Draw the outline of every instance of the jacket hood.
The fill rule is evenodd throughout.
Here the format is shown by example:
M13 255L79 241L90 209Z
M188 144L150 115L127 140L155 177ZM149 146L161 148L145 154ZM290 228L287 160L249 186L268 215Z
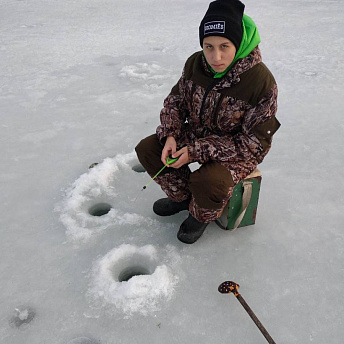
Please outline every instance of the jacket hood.
M255 23L254 22L250 17L244 14L243 19L243 37L241 43L233 61L231 65L231 66L238 60L248 56L253 50L261 41L259 33Z
M242 22L243 26L243 34L241 43L232 63L230 65L224 72L219 73L215 73L212 69L208 63L208 67L214 74L214 78L220 78L226 74L238 60L242 59L248 56L258 45L261 41L259 33L255 23L250 17L245 14L244 13Z

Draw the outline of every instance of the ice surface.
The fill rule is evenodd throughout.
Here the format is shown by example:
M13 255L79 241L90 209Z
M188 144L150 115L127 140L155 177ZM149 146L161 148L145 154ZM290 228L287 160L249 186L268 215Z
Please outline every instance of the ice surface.
M96 341L86 337L77 337L79 338L74 338L74 339L68 342L68 344L98 344L99 342L100 341Z
M218 343L262 343L266 341L233 295L222 295L216 290L223 281L232 280L240 284L240 292L277 343L341 343L344 336L343 267L344 247L343 222L343 130L344 41L341 30L344 17L344 3L340 0L246 1L246 13L256 20L262 39L261 48L264 61L274 74L279 87L279 104L278 117L282 125L275 138L272 149L261 167L263 178L256 225L228 233L211 224L198 242L190 247L175 239L179 226L186 216L186 212L167 218L159 218L152 213L152 203L165 194L153 183L140 192L150 179L147 173L137 173L133 169L138 163L133 152L139 140L155 131L164 98L177 81L187 57L199 49L198 26L209 3L204 0L147 1L87 0L53 2L48 0L17 1L3 0L1 4L0 83L0 167L1 202L0 231L0 342L8 344L123 343L127 344ZM114 279L129 266L141 268L137 256L149 273L121 282ZM89 212L93 205L108 203L112 209L104 216L92 216ZM33 320L24 324L30 317L29 307L35 311ZM100 163L92 169L87 168L94 162Z

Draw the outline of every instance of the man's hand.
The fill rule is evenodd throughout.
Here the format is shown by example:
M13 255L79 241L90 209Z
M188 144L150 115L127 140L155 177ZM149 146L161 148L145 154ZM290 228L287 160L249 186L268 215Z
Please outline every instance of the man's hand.
M184 147L182 148L173 154L172 153L172 158L179 158L177 161L172 164L171 164L168 166L176 169L178 169L184 165L189 163L189 160L188 151L187 147Z
M168 156L174 154L176 151L176 142L173 136L168 136L165 145L162 151L161 160L163 164L169 166L166 162Z
M189 163L189 161L188 150L186 146L176 152L176 147L177 145L175 140L172 136L168 136L165 145L162 152L161 159L161 160L165 166L166 165L168 166L167 167L171 167L177 169L184 165ZM166 164L166 160L169 155L173 158L179 158L177 161L169 165Z

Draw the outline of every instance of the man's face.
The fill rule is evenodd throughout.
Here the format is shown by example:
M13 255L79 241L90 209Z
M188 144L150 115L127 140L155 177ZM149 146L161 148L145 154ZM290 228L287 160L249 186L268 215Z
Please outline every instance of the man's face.
M220 73L226 70L227 67L231 64L234 59L236 53L236 49L233 43L228 39L223 37L217 36L209 36L204 38L203 43L203 49L205 57L208 63L212 68L215 72Z

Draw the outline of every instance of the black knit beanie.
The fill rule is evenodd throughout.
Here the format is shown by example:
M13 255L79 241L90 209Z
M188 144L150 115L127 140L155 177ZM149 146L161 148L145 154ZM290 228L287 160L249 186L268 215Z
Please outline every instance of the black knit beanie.
M203 47L203 38L209 36L219 36L228 38L235 46L237 51L241 43L243 32L242 21L245 5L238 0L217 0L210 3L207 11L199 27L199 34L201 47Z

